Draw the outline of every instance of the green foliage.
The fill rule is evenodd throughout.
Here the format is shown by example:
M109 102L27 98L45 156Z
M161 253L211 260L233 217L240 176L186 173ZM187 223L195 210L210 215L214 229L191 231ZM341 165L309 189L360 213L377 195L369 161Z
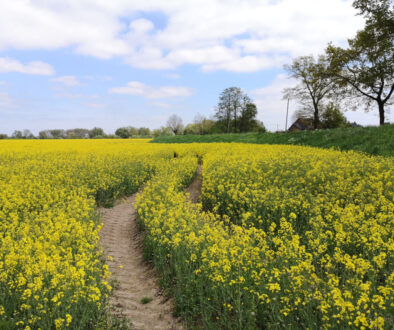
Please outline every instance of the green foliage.
M304 131L276 133L266 133L260 134L256 133L236 134L189 135L170 137L160 137L156 138L151 142L158 143L201 143L224 142L252 143L263 144L277 144L300 145L306 145L324 148L338 148L342 150L353 150L363 152L374 155L390 156L394 156L394 124L377 127L360 127L340 128L327 130Z
M325 107L325 108L321 116L321 127L323 128L330 129L344 127L348 126L349 124L345 116L343 115L338 106L331 102Z
M215 116L218 119L213 128L214 131L223 133L238 132L246 132L253 131L258 126L256 121L257 109L256 105L252 103L252 101L248 95L242 91L242 89L238 87L228 87L220 94L218 106L217 105Z
M150 136L151 134L151 133L150 129L145 127L142 127L138 129L138 135L141 136Z
M115 131L115 135L119 136L121 138L127 138L134 137L139 135L138 129L134 127L130 126L126 127L123 127L119 128Z
M94 138L103 137L105 136L104 130L103 129L98 127L94 127L94 128L90 130L88 134L90 138Z
M331 44L327 47L326 52L330 64L328 73L338 86L344 90L348 96L352 96L351 101L356 108L361 102L368 111L373 103L377 105L379 110L380 125L385 124L385 107L391 103L390 99L393 94L394 88L394 10L391 0L358 0L353 3L354 7L359 10L359 14L366 18L366 23L364 29L357 32L356 36L348 41L348 48L337 47ZM355 102L358 98L359 102Z
M173 134L173 133L170 128L162 126L158 129L154 129L153 131L153 135L154 137L165 136L172 136Z

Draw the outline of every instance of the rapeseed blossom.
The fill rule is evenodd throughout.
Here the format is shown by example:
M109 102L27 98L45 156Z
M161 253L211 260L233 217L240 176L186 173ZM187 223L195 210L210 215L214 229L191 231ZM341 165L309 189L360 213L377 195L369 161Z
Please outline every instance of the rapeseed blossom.
M101 224L96 209L98 205L110 206L116 198L133 193L144 185L136 204L140 229L145 230L144 249L147 257L152 260L162 276L162 282L174 293L175 311L190 321L208 328L252 329L257 328L354 328L389 329L393 327L394 275L393 268L394 236L394 159L304 147L231 144L156 145L132 140L75 140L71 141L0 141L0 318L9 328L34 329L93 328L105 309L111 288L108 283L109 271L98 245ZM203 170L202 203L192 205L181 188L190 184L195 175L198 160L202 161Z
M180 150L187 148L195 152L203 162L202 205L190 205L181 189L196 170L195 158L189 157L173 161L170 168L166 168L152 179L137 201L137 210L141 225L146 231L146 251L171 287L176 283L175 296L178 311L191 320L198 314L202 316L204 327L244 328L364 328L389 329L393 327L393 288L394 216L393 189L394 163L392 158L371 157L357 153L288 146L263 146L235 144L186 145L176 147Z

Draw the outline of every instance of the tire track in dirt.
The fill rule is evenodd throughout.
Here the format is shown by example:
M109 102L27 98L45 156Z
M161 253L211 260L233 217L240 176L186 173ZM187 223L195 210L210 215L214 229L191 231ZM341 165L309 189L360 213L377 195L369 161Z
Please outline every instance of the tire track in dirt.
M99 211L101 215L103 226L100 233L100 246L103 250L105 256L111 256L113 260L107 259L107 263L111 274L111 278L117 282L110 298L110 304L113 309L113 314L119 317L124 316L128 318L133 324L133 329L157 330L172 329L182 329L180 322L172 316L173 305L171 300L163 301L165 299L161 296L154 270L151 265L145 262L143 254L143 248L142 235L138 229L136 216L136 212L133 206L136 198L136 193L130 197L125 198L113 207L108 209L100 208ZM152 301L146 304L141 304L141 299L145 297L153 298Z

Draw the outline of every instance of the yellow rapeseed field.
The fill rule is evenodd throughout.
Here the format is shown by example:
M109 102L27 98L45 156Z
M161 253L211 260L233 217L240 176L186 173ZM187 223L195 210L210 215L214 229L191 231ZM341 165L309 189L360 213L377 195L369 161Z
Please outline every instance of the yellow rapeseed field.
M141 229L145 230L145 252L162 276L162 282L175 297L175 312L190 322L205 328L245 329L264 328L360 328L389 329L394 326L394 278L393 265L394 243L394 159L368 156L356 153L303 147L230 144L157 145L135 140L69 140L65 141L0 141L0 327L28 329L105 328L103 319L110 289L108 271L98 248L100 224L96 210L97 205L109 206L117 197L134 193L145 183L145 188L138 196L136 206ZM195 205L188 201L182 189L193 180L198 160L202 161L203 173L202 203Z
M1 141L0 147L0 328L46 329L71 327L76 328L95 328L102 312L110 289L107 266L100 260L101 254L98 247L100 225L96 213L95 204L109 204L114 198L135 192L154 172L157 165L173 155L163 147L149 145L133 140L132 142L116 141Z

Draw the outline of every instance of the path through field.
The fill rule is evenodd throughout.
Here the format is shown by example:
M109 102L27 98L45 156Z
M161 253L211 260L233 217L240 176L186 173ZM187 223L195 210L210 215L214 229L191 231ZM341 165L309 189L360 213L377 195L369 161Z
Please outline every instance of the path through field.
M133 206L135 199L135 194L133 196L126 198L112 208L105 209L101 208L100 212L102 216L103 226L100 235L100 245L103 249L106 256L112 256L113 260L106 260L113 278L119 283L115 288L110 299L110 303L114 310L114 314L118 316L126 316L133 324L133 329L144 329L148 330L161 329L182 329L179 321L172 317L172 305L170 300L163 302L164 298L160 294L160 290L152 267L144 261L142 246L142 237L138 230L136 219L136 212ZM143 297L154 298L151 302L144 304L140 302Z
M197 168L197 174L192 184L185 189L185 192L189 194L189 200L195 203L199 202L201 193L202 185L202 167L200 163Z

